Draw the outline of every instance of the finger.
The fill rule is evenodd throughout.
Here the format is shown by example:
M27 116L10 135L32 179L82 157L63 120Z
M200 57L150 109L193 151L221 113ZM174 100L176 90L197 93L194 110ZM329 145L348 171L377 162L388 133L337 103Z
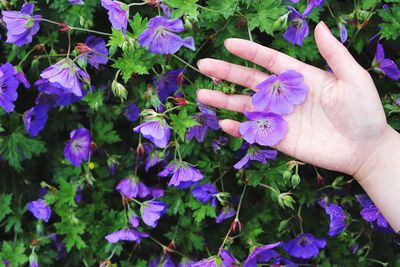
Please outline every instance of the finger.
M250 96L240 95L228 95L221 92L205 89L200 89L197 93L197 97L200 102L206 105L212 106L216 108L220 108L238 112L250 111L254 111L254 107L252 105Z
M316 27L314 32L315 36L316 43L320 52L322 56L327 62L330 67L337 78L349 81L353 81L357 76L362 75L365 71L357 62L352 56L345 46L334 37L325 23L322 20Z
M290 69L301 73L305 76L305 74L310 74L310 71L315 71L324 72L319 69L304 63L287 55L272 49L247 40L234 38L230 38L225 41L225 46L231 53L236 55L246 60L248 60L269 70L272 72L277 73Z
M237 137L241 137L239 130L240 124L240 122L233 120L227 119L219 121L219 124L222 130L232 136Z
M241 85L248 88L254 89L257 85L268 77L268 75L260 71L250 68L226 62L221 60L211 59L203 59L199 60L197 64L201 72L209 76L228 81L237 84Z

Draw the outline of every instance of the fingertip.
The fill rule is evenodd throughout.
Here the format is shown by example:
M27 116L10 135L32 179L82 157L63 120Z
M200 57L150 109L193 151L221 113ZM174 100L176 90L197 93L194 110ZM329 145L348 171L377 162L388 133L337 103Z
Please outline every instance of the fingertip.
M197 63L197 65L199 69L203 74L207 74L207 75L211 72L213 68L212 67L212 59L208 58L203 58L205 59L200 59Z
M239 122L232 120L229 119L219 120L219 124L222 130L230 135L234 136L235 137L241 137L239 130L240 124Z

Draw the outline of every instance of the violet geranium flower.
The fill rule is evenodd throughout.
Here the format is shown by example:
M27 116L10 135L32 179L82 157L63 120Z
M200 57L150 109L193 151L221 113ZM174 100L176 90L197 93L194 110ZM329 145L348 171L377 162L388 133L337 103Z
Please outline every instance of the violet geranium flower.
M134 132L141 132L143 136L151 141L157 146L160 148L165 148L168 144L170 136L170 130L169 126L165 120L161 118L156 118L156 119L149 121L143 123L133 129Z
M48 222L51 216L51 210L44 200L39 199L39 200L29 202L27 205L27 209L38 219Z
M48 117L47 112L48 114L48 108L44 105L38 105L34 107L33 107L26 112L23 119L26 129L30 136L35 137L43 130L47 121Z
M339 205L333 204L329 204L324 207L326 212L330 217L330 222L328 236L333 237L337 235L343 231L347 226L347 223L345 222L346 216L343 210Z
M385 54L383 46L378 40L376 54L372 64L373 69L388 76L389 78L396 81L400 79L400 71L398 67L394 61L385 57Z
M238 162L234 165L235 170L236 169L242 169L250 160L253 161L255 160L261 162L262 164L266 164L267 163L267 159L274 160L276 159L278 153L276 150L272 150L264 149L266 150L259 149L255 147L249 147L249 148L245 156Z
M139 119L140 111L136 104L132 103L130 103L126 109L124 113L124 115L129 121L133 122Z
M222 221L230 218L236 215L236 211L232 208L223 208L219 213L216 218L216 220L215 220L217 224L221 223Z
M272 259L280 256L281 255L277 252L273 250L273 249L278 247L282 245L282 242L276 242L276 243L255 247L244 263L243 267L256 267L258 262L259 263L266 263L270 261Z
M279 143L285 136L287 132L288 128L287 122L279 115L274 113L252 112L244 112L244 114L249 121L244 122L240 124L239 132L248 143L252 144L256 143L263 146L273 146Z
M216 205L216 198L215 196L218 192L217 188L212 184L203 184L198 186L197 186L192 189L192 193L194 197L204 204L206 204L210 199L211 201L211 206L215 207Z
M302 46L304 39L308 36L309 32L309 27L303 15L298 12L295 8L291 7L286 8L290 10L289 19L289 25L283 36L286 40L293 44L297 45Z
M154 200L150 200L143 203L142 203L140 211L142 218L143 222L147 225L153 228L157 225L158 221L166 211L167 209L167 204L163 202Z
M36 103L37 105L41 104L45 105L50 109L54 107L61 106L67 106L71 104L80 100L83 96L76 96L75 94L65 91L63 87L57 83L52 83L45 79L41 79L35 82L35 86L37 86L38 91L42 92L36 99ZM82 92L85 94L85 91Z
M22 6L21 11L2 11L3 21L5 22L7 29L7 43L13 43L20 47L24 45L32 42L33 37L39 30L40 26L39 24L42 17L41 15L32 15L34 10L34 3L27 3Z
M105 239L110 243L116 243L120 241L135 241L136 243L140 243L141 239L150 236L146 233L142 232L132 229L124 229L112 233L106 236Z
M221 258L223 263L226 267L230 267L239 266L239 263L237 259L231 255L231 253L225 249L222 249L220 253L220 258Z
M320 253L320 249L325 248L326 244L326 240L318 238L309 233L303 233L294 239L284 243L283 247L286 252L290 255L294 257L304 259L308 259L312 258L316 256Z
M107 0L101 0L101 4L104 8L108 10L108 13L109 19L113 27L118 30L123 30L123 32L125 32L127 28L128 20L128 13L129 9L128 5L125 4L117 1Z
M215 111L207 107L200 103L198 103L198 108L200 109L201 113L193 117L197 120L199 124L188 129L187 135L186 138L189 142L191 140L195 137L198 142L203 142L207 134L209 129L216 130L220 129L219 122L219 121L216 115Z
M339 30L341 43L345 43L347 41L348 35L346 27L344 23L339 23Z
M65 158L70 161L72 165L76 167L80 165L82 161L86 161L89 159L91 139L89 130L85 128L78 128L80 129L73 130L70 134L70 141L66 145L64 151Z
M84 1L82 0L68 0L68 3L72 5L84 5Z
M106 49L106 44L103 38L91 35L87 37L85 41L85 45L91 49L86 53L84 53L82 57L86 58L87 62L94 67L94 68L99 69L99 65L102 65L107 64L108 60L108 55L109 55L107 47Z
M184 26L182 20L180 19L171 20L167 18L160 16L156 16L150 20L147 26L147 29L139 35L138 40L142 47L149 47L149 51L153 53L160 54L173 54L177 52L182 46L186 47L192 50L195 50L194 40L193 37L187 37L183 38L174 33L178 33L184 31Z
M364 220L372 224L376 223L377 226L382 228L385 229L391 229L391 228L387 221L370 199L367 195L363 194L359 195L356 195L356 198L361 205L363 209L361 210L360 214Z
M290 114L294 110L294 106L303 103L305 100L308 92L308 88L304 81L304 75L292 70L287 70L276 75L272 75L255 87L259 90L252 96L252 104L260 111L266 111L282 115Z
M116 188L124 197L131 198L131 199L137 197L139 190L138 181L134 180L136 179L132 177L128 177L130 178L125 178L120 181L116 187Z
M160 101L164 103L168 97L174 94L182 84L184 79L183 80L183 76L186 72L184 68L180 68L182 69L173 70L166 72L159 80L155 82L157 91Z
M81 79L85 80L89 80L89 75L78 67L70 58L66 58L61 60L57 63L49 67L43 71L40 75L43 79L47 80L49 83L54 84L55 87L60 88L66 93L72 93L79 97L83 96Z
M306 16L310 15L314 7L321 8L325 1L326 0L309 0L306 8L303 13L303 16L308 17Z
M158 174L161 177L166 177L172 174L172 176L167 186L174 186L179 189L183 189L187 188L201 180L204 176L200 171L189 164L185 162L178 163L173 163L167 166L163 171Z
M13 112L15 105L12 103L17 100L18 97L17 90L19 83L15 75L15 69L9 62L0 66L0 107L4 109L8 113Z

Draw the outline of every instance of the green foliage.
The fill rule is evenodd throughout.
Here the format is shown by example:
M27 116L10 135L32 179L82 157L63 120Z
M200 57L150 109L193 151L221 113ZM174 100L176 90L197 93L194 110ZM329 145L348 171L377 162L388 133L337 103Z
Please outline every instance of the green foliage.
M273 34L273 24L275 20L276 20L286 12L286 10L281 4L280 0L268 0L266 1L253 1L252 5L256 11L256 13L251 13L247 15L247 17L250 29L252 30L258 27L261 31L271 35Z
M3 241L0 253L0 261L7 260L9 261L11 266L16 266L14 267L23 266L28 262L28 258L25 253L26 247L22 242L13 242Z
M192 116L187 114L187 110L186 109L182 109L177 115L173 114L171 116L171 125L174 129L178 135L181 140L185 140L185 135L188 128L198 125L198 123L194 118L193 120Z
M380 34L381 32L381 37L387 39L396 39L399 37L400 31L400 7L399 5L395 5L388 10L382 9L378 11L379 16L381 17L383 21L380 25L381 29Z
M197 4L198 0L187 0L183 1L177 0L165 0L166 4L167 4L174 9L171 15L175 18L178 18L182 16L187 16L188 19L192 20L197 21L199 13Z
M6 216L12 212L11 207L12 194L0 194L0 212L1 210L0 217L0 223L4 220Z

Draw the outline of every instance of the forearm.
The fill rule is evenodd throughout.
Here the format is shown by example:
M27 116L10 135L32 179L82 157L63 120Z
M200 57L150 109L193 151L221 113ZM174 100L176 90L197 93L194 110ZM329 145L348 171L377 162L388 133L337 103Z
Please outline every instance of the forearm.
M382 144L373 152L355 175L355 177L384 216L392 227L396 232L400 232L400 134L390 127L385 132Z

